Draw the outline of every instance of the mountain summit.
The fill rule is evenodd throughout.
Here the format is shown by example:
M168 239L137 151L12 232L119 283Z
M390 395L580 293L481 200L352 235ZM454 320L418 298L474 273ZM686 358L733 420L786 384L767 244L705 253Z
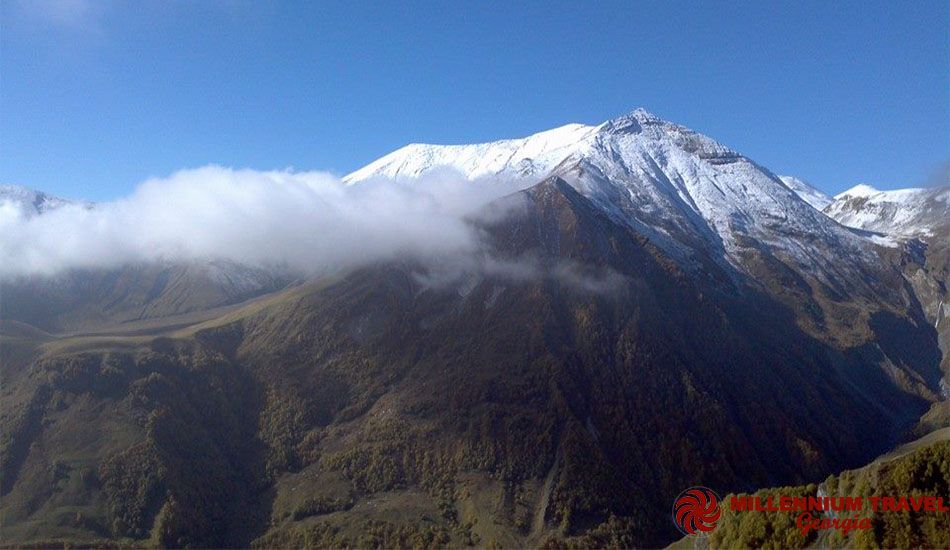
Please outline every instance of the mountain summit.
M639 134L644 133L656 138L665 130L676 128L687 129L671 124L640 107L626 115L595 125L572 123L524 137L469 145L442 145L414 143L396 150L344 177L344 181L352 183L378 176L393 178L412 178L421 176L437 168L452 167L469 179L491 176L543 176L572 156L583 156L598 146L596 142L607 135Z
M867 273L879 270L874 244L835 223L799 196L794 187L757 163L713 139L681 125L667 121L641 108L595 126L571 124L525 137L471 145L415 144L403 147L344 177L350 185L378 177L412 180L453 170L466 180L478 180L517 179L527 185L548 176L558 176L598 206L606 215L648 237L657 246L690 268L734 270L756 277L770 271L776 281L781 278L776 271L787 269L805 273L819 286L847 294L875 294L879 291L869 289Z
M850 254L862 254L862 245L824 216L820 215L780 178L744 156L709 137L661 118L641 108L596 126L570 124L522 138L468 145L413 144L403 147L346 176L343 180L351 184L377 177L415 180L438 170L456 170L465 179L502 178L533 181L557 174L615 218L650 233L656 244L669 251L696 249L719 249L728 260L736 261L747 237L769 241L803 262L809 260L794 246L784 246L783 237L808 231Z

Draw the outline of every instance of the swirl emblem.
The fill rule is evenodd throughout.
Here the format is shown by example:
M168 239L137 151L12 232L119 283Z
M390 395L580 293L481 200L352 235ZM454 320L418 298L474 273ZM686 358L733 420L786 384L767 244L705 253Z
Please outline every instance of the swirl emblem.
M684 534L702 536L715 529L717 521L720 517L719 498L715 492L708 488L700 486L695 486L684 491L675 499L673 507L673 519L678 529Z

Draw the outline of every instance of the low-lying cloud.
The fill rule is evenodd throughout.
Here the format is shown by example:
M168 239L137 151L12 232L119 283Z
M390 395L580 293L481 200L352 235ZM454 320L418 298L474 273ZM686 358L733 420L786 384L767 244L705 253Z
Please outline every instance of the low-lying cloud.
M568 258L543 258L531 253L518 256L504 258L485 253L454 256L436 265L429 266L426 270L414 273L415 280L425 288L439 288L451 286L472 287L482 279L489 277L516 283L541 280L552 280L571 289L590 294L609 295L618 293L631 282L627 277L607 266L584 265Z
M0 202L0 277L53 275L72 269L112 268L135 262L229 260L255 266L279 266L304 272L344 268L375 261L471 252L478 246L476 233L466 220L492 200L519 189L518 182L484 182L478 186L449 171L411 182L380 180L347 185L328 173L316 172L236 170L214 166L177 172L170 177L147 180L125 199L93 205L67 205L34 216L13 202Z

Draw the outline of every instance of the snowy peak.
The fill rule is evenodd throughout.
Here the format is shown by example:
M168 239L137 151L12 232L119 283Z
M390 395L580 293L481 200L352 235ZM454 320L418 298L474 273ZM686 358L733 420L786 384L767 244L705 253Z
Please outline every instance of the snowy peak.
M881 191L867 184L859 184L839 194L834 196L834 199L841 199L845 197L869 197L881 193Z
M637 135L640 141L666 141L689 153L694 154L705 159L722 159L726 162L743 158L738 153L709 137L684 126L663 119L639 107L630 113L603 123L599 127L599 134L613 135L619 138L624 135Z
M598 125L589 125L573 123L537 133L527 137L464 145L444 145L416 143L405 146L344 177L344 182L353 183L377 177L411 179L420 177L435 169L453 169L469 180L493 176L504 177L531 177L539 179L552 174L553 170L569 159L579 160L588 157L592 151L611 149L615 142L631 139L644 142L653 141L666 141L688 152L706 159L720 159L726 162L742 157L708 137L676 124L666 121L642 108L638 108L631 112Z
M670 124L652 113L642 108L637 108L629 113L603 123L600 127L604 132L623 133L638 133L643 131L645 127L656 126L661 126L665 124Z
M867 185L858 185L836 196L835 201L824 208L825 213L843 225L881 233L901 238L916 237L926 238L937 234L950 223L950 186L930 188L915 188L885 191L881 191Z
M19 185L0 184L0 207L7 205L16 209L25 216L30 217L41 214L68 205L77 203L70 200L57 197Z
M779 178L788 188L794 192L801 198L817 210L822 210L834 201L833 198L815 188L807 182L791 176L779 176Z
M663 123L664 121L659 117L641 107L638 107L631 112L628 116L632 117L639 121L641 124Z
M523 138L468 145L410 145L385 156L344 178L351 185L374 177L416 179L449 168L467 179L502 179L524 181L527 186L557 175L600 207L607 214L643 233L661 248L678 257L714 256L732 264L742 263L762 245L770 245L794 262L811 265L826 254L801 247L801 235L809 235L808 243L824 243L825 252L864 254L869 245L816 210L785 182L741 154L694 130L662 119L642 108L598 125L570 124ZM812 200L829 200L816 194Z

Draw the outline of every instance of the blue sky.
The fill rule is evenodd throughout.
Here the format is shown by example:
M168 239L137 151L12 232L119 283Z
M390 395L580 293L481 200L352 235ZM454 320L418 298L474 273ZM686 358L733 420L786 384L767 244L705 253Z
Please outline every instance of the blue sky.
M886 189L931 183L950 155L950 5L946 2L516 2L336 2L166 1L0 1L0 182L26 185L69 197L102 200L124 195L146 178L213 163L234 167L318 169L344 174L408 142L463 143L521 136L569 122L597 123L639 106L710 135L779 173L796 175L833 194L861 181Z

